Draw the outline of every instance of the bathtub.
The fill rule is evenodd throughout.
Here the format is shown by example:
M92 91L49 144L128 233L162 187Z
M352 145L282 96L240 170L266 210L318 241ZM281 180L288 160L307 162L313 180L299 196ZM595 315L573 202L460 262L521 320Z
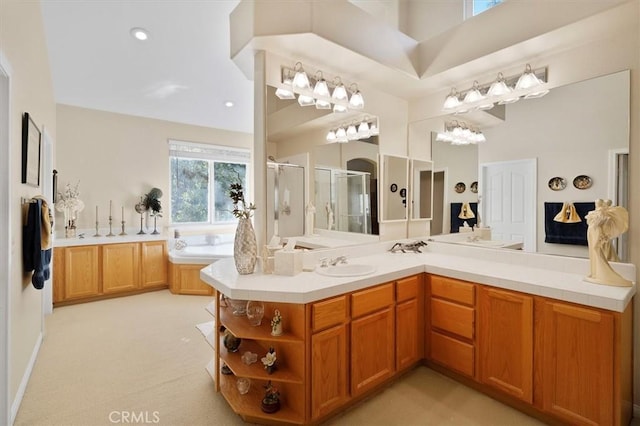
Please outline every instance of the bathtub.
M191 236L180 239L188 245L179 250L175 248L177 239L170 241L169 262L176 264L209 264L221 259L233 256L233 236L221 238L220 237L212 238L209 236Z

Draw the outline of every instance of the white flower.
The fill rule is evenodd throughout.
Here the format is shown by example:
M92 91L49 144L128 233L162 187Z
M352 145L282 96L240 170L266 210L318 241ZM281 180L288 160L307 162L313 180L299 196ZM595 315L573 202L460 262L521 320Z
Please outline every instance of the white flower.
M276 361L276 355L275 351L271 352L268 352L265 357L262 357L261 360L265 367L269 367L273 365Z

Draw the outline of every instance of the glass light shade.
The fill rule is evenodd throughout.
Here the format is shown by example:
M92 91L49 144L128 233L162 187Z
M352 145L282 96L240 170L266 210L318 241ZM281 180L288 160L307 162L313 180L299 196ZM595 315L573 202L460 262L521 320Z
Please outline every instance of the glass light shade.
M336 130L336 140L339 142L343 143L348 142L348 137L347 139L346 131L344 127L341 127Z
M503 73L499 73L497 80L493 82L487 92L487 97L499 97L507 95L513 91L506 83L502 74Z
M305 95L299 95L298 100L299 105L304 106L310 106L315 104L315 99L312 97Z
M542 97L548 93L549 93L549 90L540 90L542 91L538 91L530 93L524 96L525 99L531 99L538 98Z
M509 104L517 102L520 98L519 96L508 96L498 102L498 104L503 105Z
M477 132L475 135L475 139L476 143L481 143L486 142L486 138L482 132Z
M317 99L315 103L316 109L331 109L331 104L330 102L319 99Z
M348 140L354 140L358 139L358 133L355 125L354 124L350 124L347 129L346 131L346 135Z
M363 109L364 105L364 100L362 94L357 89L351 96L349 100L349 107L356 110Z
M343 102L348 100L348 97L346 89L342 83L338 83L334 89L331 98L335 101L339 102Z
M295 99L295 94L291 91L286 89L280 88L278 88L275 93L276 96L280 99L286 100L290 100Z
M323 78L319 78L321 79L317 80L313 90L314 95L318 96L319 97L330 97L330 94L327 82Z
M529 64L527 64L524 72L520 77L517 82L515 86L515 90L522 90L531 89L539 86L544 83L536 77L534 73L533 73Z
M370 130L369 128L370 133L372 136L379 135L379 131L378 126L376 122L374 122L370 124Z
M369 127L369 124L365 121L364 121L359 124L358 129L358 137L364 139L369 138L371 135Z
M336 136L336 132L334 130L330 130L327 134L326 139L328 142L336 142L337 138Z
M347 112L347 108L344 106L338 104L334 104L333 108L333 112L340 113L342 113Z
M301 66L300 68L295 74L292 82L292 86L297 89L304 90L311 90L310 83L306 71L305 73Z
M461 103L458 97L458 95L455 89L452 89L451 93L446 97L443 107L443 111L444 110L450 111L455 109L461 105Z
M465 96L463 102L467 104L474 103L482 100L485 99L485 96L481 94L480 90L478 89L478 85L477 81L475 82L474 83L473 88L468 91Z

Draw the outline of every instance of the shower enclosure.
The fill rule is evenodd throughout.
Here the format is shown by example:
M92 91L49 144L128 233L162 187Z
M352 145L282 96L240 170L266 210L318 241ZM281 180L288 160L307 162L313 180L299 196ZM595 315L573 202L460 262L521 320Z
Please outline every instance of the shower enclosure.
M285 237L300 236L304 235L305 209L304 192L305 184L304 167L292 164L276 163L268 162L267 167L267 234L268 240L273 236Z
M316 228L368 234L372 233L371 225L370 174L365 172L315 167L315 178Z

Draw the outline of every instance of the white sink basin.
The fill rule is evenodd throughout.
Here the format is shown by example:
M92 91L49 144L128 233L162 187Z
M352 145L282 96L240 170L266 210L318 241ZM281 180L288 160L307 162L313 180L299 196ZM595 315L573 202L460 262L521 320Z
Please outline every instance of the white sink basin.
M350 277L367 275L375 272L376 268L370 265L356 264L337 264L339 265L324 267L317 267L315 271L321 275L337 277Z

